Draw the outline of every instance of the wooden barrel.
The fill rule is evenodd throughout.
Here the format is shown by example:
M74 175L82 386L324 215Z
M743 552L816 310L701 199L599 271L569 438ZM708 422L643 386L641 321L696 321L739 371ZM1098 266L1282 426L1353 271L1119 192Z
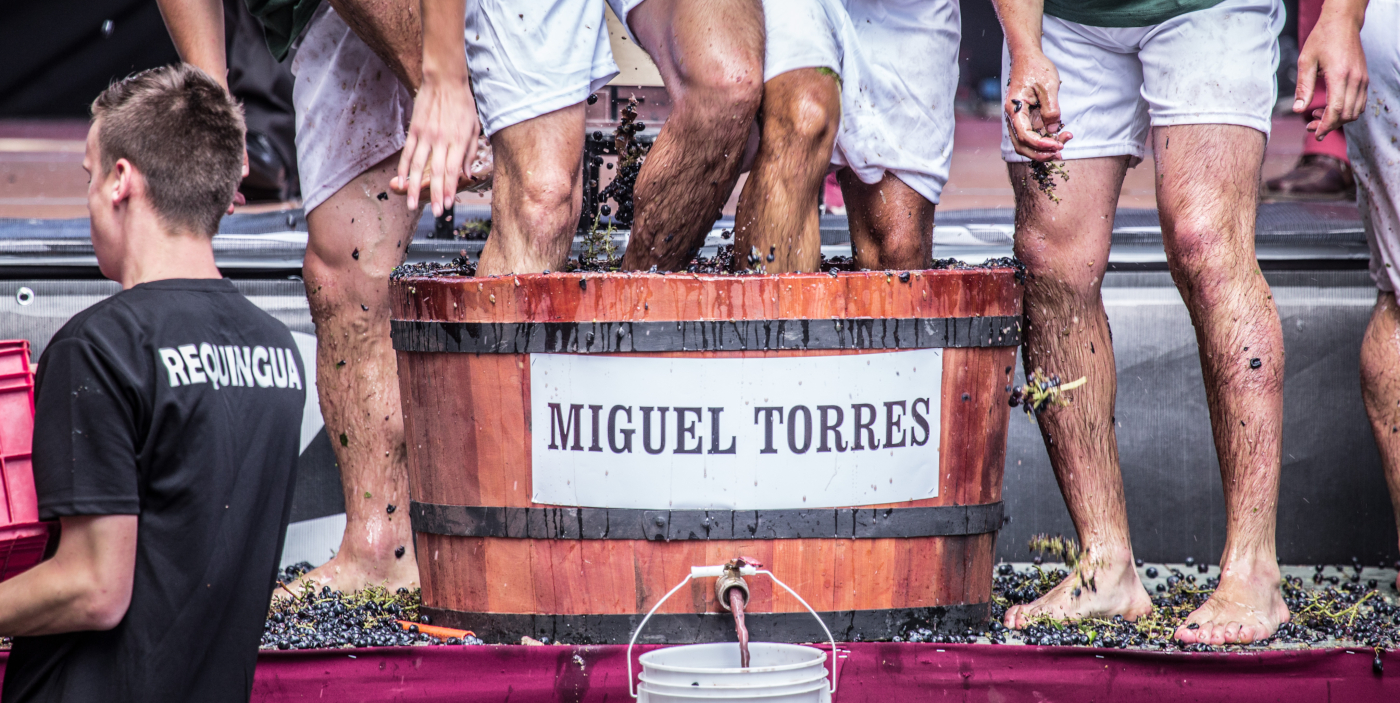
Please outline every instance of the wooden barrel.
M957 632L988 617L996 533L1002 523L1001 487L1015 347L1020 341L1021 288L1011 267L948 270L747 276L627 274L549 274L484 278L405 276L394 278L392 330L404 407L414 527L424 609L434 624L469 629L489 642L518 642L523 635L577 643L624 643L647 610L695 566L719 564L738 556L756 558L798 591L843 640L887 639L917 625ZM642 641L680 643L734 638L732 619L716 603L712 583L698 580L667 602L648 625ZM752 579L748 626L757 641L816 641L822 632L798 602L762 578Z

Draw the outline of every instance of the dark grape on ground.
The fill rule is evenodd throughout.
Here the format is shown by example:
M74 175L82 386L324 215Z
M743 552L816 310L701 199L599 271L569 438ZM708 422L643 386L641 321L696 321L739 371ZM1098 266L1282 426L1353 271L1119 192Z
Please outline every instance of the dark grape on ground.
M1400 608L1393 594L1387 596L1378 580L1350 579L1339 586L1317 577L1310 586L1298 575L1285 576L1282 591L1292 617L1272 638L1248 645L1212 646L1180 643L1172 637L1177 627L1206 600L1219 581L1214 577L1200 579L1172 565L1162 565L1167 576L1157 590L1149 588L1154 612L1131 623L1120 616L1056 622L1045 618L1020 631L1008 630L1000 624L1009 606L1033 602L1069 575L1065 569L1032 565L1017 566L998 564L994 577L991 619L985 627L960 633L941 633L927 627L910 627L895 641L949 643L980 643L1144 649L1162 651L1244 651L1268 649L1352 647L1393 650L1400 641ZM1157 567L1147 567L1148 579L1156 577ZM1200 573L1204 563L1189 569Z
M278 572L279 596L271 604L261 643L262 649L315 649L349 647L416 646L482 644L481 640L475 637L440 639L428 635L404 630L398 620L418 622L421 599L419 590L400 589L396 592L375 588L348 594L328 589L298 588L296 581L313 567L304 562Z

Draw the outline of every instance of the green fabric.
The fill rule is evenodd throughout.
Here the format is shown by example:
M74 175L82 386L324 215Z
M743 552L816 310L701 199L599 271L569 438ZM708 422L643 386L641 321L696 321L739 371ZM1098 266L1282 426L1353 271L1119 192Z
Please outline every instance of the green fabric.
M1151 26L1190 12L1207 9L1218 4L1223 0L1044 0L1044 14L1068 21L1090 26L1127 28Z
M279 61L285 59L293 42L300 34L311 19L321 0L246 0L248 10L263 25L266 41L274 57Z

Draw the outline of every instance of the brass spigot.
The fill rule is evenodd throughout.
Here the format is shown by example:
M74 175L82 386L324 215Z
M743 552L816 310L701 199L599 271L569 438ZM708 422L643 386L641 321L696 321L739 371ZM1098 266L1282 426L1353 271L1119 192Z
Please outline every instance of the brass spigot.
M737 588L742 592L743 601L746 605L750 597L749 589L745 581L740 574L740 568L747 563L742 559L734 559L725 564L723 574L715 580L715 594L721 608L725 611L730 611L731 607L729 603L729 590Z

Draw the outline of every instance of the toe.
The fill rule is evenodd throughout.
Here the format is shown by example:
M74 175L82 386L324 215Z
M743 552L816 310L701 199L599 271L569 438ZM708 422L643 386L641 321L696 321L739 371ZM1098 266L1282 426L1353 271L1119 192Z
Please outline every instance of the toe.
M1006 613L1003 619L1003 625L1010 629L1020 629L1017 622L1020 612L1021 606L1017 605L1010 608Z

